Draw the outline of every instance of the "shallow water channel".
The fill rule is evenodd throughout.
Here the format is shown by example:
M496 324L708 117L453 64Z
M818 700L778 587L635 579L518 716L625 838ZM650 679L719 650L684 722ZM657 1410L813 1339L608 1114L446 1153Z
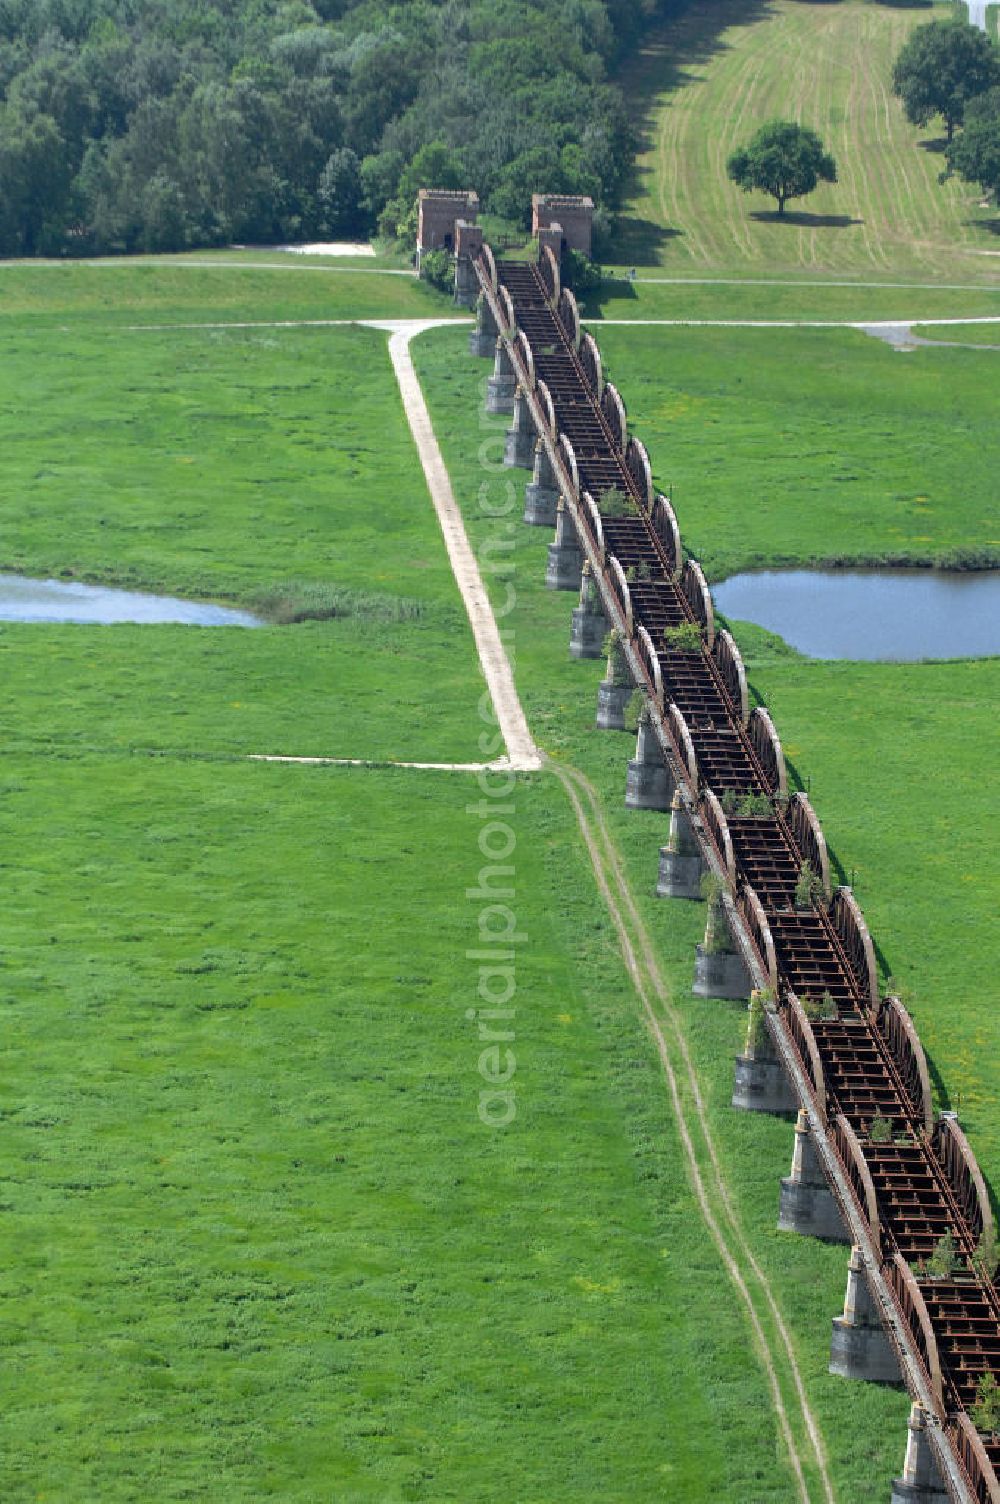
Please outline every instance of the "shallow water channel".
M822 659L909 661L995 655L1000 653L1000 571L946 573L929 570L835 570L763 571L736 575L713 587L714 603L727 617L751 621L775 633L805 655Z
M231 626L252 627L264 624L250 613L213 604L52 579L42 580L11 574L0 574L0 620L37 623L111 624L118 623L173 623L208 626Z

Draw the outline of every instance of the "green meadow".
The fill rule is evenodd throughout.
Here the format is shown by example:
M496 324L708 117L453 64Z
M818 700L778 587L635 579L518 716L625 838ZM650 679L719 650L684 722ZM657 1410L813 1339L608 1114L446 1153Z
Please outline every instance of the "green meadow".
M139 324L203 323L454 316L456 310L439 294L413 277L379 265L342 266L338 260L314 263L312 259L256 254L222 259L205 257L110 259L94 263L0 263L0 326L9 338L10 326L26 318L32 331L51 326L63 334L89 324L119 328Z
M518 955L514 1050L517 1116L503 1133L481 1124L476 962L478 907L464 896L483 864L468 804L482 795L469 775L296 768L69 755L5 758L3 816L9 883L2 989L5 1024L3 1294L5 1369L2 1464L5 1499L483 1499L495 1497L499 1461L516 1496L541 1500L720 1496L772 1501L793 1499L758 1365L690 1196L674 1126L561 792L550 778L521 779L513 793L517 916L531 940Z
M26 318L12 322L0 407L5 448L3 567L255 603L264 596L333 602L349 614L257 629L2 625L4 738L0 811L8 880L2 967L5 1126L0 1321L6 1370L0 1470L4 1499L486 1499L497 1492L492 1458L504 1458L512 1492L537 1500L721 1496L783 1504L795 1497L760 1363L693 1200L667 1098L563 794L548 776L519 780L513 796L517 915L529 936L516 981L517 1118L502 1134L481 1124L475 964L465 955L478 939L476 784L466 775L249 763L252 752L439 761L477 756L479 670L379 334L365 329L114 333L91 323L61 335ZM460 353L461 381L478 373Z
M7 744L185 750L205 754L258 752L450 761L476 756L469 711L479 695L479 667L398 395L383 332L365 328L117 332L88 326L67 335L21 320L9 338L0 381L0 421L6 504L0 534L0 568L233 602L253 608L275 593L343 612L334 619L250 630L126 626L82 631L79 627L0 625ZM52 716L53 694L65 714Z
M762 320L850 323L873 321L916 321L937 318L1000 318L1000 283L986 285L941 279L928 283L891 277L851 281L828 275L821 280L798 272L777 280L769 270L729 276L707 272L703 279L689 273L670 277L664 269L639 268L635 279L610 269L598 289L583 301L584 318L606 322L661 320L680 322ZM964 338L965 331L976 326L963 325L952 337Z
M955 342L965 345L973 344L986 346L996 350L1000 347L1000 324L962 324L958 326L929 324L918 324L913 331L920 337L947 342Z
M902 356L883 342L853 330L609 328L597 331L606 371L623 391L631 427L647 444L658 483L672 495L685 542L715 580L740 568L809 561L995 563L1000 553L993 482L1000 458L1000 390L994 351L919 349Z

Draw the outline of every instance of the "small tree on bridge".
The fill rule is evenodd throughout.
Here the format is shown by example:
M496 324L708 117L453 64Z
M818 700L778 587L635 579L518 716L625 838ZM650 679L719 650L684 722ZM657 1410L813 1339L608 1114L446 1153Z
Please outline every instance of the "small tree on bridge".
M837 179L835 159L826 151L819 136L810 129L794 122L772 121L762 127L747 146L733 153L726 163L729 178L745 191L760 190L776 198L779 215L783 215L787 200L803 196L813 191L820 181L835 183Z

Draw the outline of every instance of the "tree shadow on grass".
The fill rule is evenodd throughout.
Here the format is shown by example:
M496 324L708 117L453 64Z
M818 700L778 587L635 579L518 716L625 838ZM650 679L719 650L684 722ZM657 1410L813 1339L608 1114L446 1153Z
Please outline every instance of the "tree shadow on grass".
M935 138L930 138L921 140L915 144L922 150L938 154L943 154L949 143L946 136Z
M634 303L637 299L637 294L632 282L623 277L605 278L597 289L587 294L581 312L585 318L614 317L619 314L625 314L628 310L618 305Z
M813 214L806 211L787 211L782 215L774 211L751 211L749 217L759 222L810 228L844 228L863 224L864 220L848 215L825 215Z
M636 216L622 216L618 222L613 244L613 261L622 265L647 266L659 265L659 252L663 246L683 235L682 231L672 227L666 228L647 219Z
M969 228L980 231L984 231L993 236L1000 237L1000 217L988 219L968 219L963 221L964 225Z

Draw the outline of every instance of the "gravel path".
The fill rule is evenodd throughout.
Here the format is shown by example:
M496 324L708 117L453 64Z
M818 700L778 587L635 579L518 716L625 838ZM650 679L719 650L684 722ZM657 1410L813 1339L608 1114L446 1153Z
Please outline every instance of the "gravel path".
M409 351L411 338L427 329L450 325L454 320L386 320L364 321L368 326L390 331L389 352L410 426L441 528L451 566L466 608L496 718L507 748L506 766L517 771L533 771L542 767L542 756L531 735L514 683L513 674L475 557L469 542Z

